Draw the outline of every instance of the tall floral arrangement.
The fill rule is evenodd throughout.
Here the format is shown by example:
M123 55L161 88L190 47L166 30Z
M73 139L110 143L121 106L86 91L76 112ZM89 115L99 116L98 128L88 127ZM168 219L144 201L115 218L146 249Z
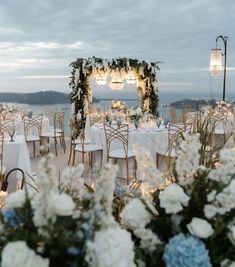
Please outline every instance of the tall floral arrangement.
M65 169L58 179L54 167L49 164L49 158L44 158L40 164L41 173L38 178L37 185L39 192L29 191L18 191L9 195L0 216L0 228L1 266L5 267L14 266L44 266L121 267L156 267L200 267L233 267L235 262L235 150L221 149L216 164L201 165L201 140L199 134L185 136L179 147L178 156L171 176L165 176L157 170L149 152L138 147L134 147L137 164L137 172L140 178L129 187L122 186L115 184L117 166L109 164L105 165L99 172L94 186L87 185L83 165Z

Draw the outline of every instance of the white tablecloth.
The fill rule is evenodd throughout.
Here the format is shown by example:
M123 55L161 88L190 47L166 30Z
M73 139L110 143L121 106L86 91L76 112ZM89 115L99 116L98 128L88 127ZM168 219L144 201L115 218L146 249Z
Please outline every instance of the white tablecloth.
M145 150L150 151L152 157L156 162L156 152L158 152L165 151L168 145L168 130L165 128L159 128L161 129L154 128L156 129L146 130L134 130L134 129L129 132L129 149L132 149L134 144L136 144L144 148ZM107 162L107 154L105 134L103 127L103 126L95 124L91 127L91 131L90 135L92 144L93 143L99 145L103 147L103 164ZM122 147L122 143L121 145L117 140L113 141L110 150L121 149ZM97 153L95 158L96 162L99 156L99 153Z
M6 167L6 175L11 169L15 168L19 168L28 173L32 176L29 153L25 139L23 135L17 135L15 138L15 142L4 141L3 154L3 163ZM8 192L12 192L16 190L16 180L17 178L21 179L21 174L18 172L14 172L9 176ZM26 176L26 181L27 181L32 184L32 181Z

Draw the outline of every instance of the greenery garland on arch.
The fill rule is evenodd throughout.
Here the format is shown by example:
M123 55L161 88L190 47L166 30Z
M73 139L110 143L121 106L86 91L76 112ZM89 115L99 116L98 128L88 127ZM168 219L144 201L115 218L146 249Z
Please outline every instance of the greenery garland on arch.
M93 101L92 100L92 95L89 83L89 77L95 77L102 75L106 77L114 72L127 73L131 71L135 76L137 84L137 90L138 92L142 110L144 112L149 112L154 115L157 115L158 101L159 101L157 93L158 92L156 82L157 84L156 75L159 69L158 64L160 62L151 62L141 61L137 59L125 58L114 58L110 60L95 57L91 57L86 59L80 58L70 64L72 68L70 84L69 84L72 90L70 94L70 99L73 104L73 108L72 113L79 116L84 123L89 102Z

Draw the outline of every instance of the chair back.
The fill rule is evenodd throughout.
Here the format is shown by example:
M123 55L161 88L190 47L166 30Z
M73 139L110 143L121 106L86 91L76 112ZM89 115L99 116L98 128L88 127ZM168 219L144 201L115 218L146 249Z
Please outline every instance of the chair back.
M55 112L54 115L54 130L57 131L59 130L60 132L64 132L64 112Z
M39 115L34 115L32 118L24 117L24 133L26 140L28 136L28 135L33 134L31 135L40 136L41 134L42 123L43 115L41 114L37 114Z
M14 131L15 133L16 128L15 123L13 119L3 119L5 120L1 120L0 123L0 133L1 131L4 135L8 134L9 136L10 132L10 131Z
M179 116L178 115L176 111L176 108L171 106L170 109L170 122L173 123L177 123L181 121Z
M175 153L179 147L179 145L183 138L183 135L185 131L185 125L183 124L169 124L168 135L168 153L170 157L172 151L175 150Z
M128 158L128 151L129 133L129 128L128 124L121 124L118 128L110 126L105 123L104 124L105 136L106 140L107 152L107 157L109 157L111 146L114 141L117 141L119 146L121 144L123 147L126 158Z

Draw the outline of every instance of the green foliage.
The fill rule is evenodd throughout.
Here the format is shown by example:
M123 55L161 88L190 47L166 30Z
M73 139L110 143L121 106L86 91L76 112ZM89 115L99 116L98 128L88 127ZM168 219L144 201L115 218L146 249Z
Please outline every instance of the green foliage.
M75 103L75 115L79 112L81 113L81 118L85 123L85 118L86 114L84 109L86 101L89 101L90 87L89 83L89 79L93 71L99 70L100 72L104 71L104 73L107 69L112 70L123 70L127 72L130 68L135 70L137 74L137 79L142 82L137 89L140 97L142 110L145 111L149 111L152 115L157 115L158 100L157 91L156 87L155 89L156 75L155 71L159 70L158 63L160 62L153 62L149 63L144 61L140 61L136 59L122 58L114 58L110 60L94 57L85 59L79 58L70 64L72 68L69 86L70 86L72 90L70 94L70 99L72 103ZM145 103L144 105L146 99L149 99L149 110L146 110Z

